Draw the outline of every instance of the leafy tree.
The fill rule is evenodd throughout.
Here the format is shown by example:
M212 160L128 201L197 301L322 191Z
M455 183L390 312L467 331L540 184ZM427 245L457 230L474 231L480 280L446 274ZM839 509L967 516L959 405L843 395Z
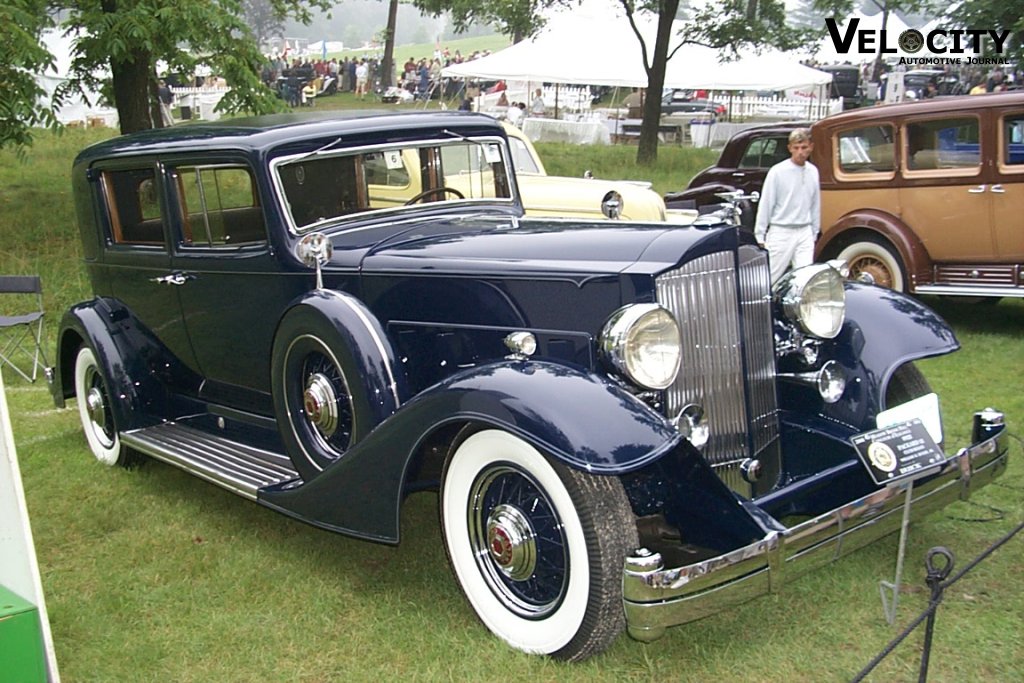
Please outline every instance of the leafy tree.
M1024 58L1024 0L967 0L952 6L946 16L953 20L956 24L967 27L1003 30L1010 30L1011 34L1003 55L1017 62Z
M786 23L786 10L783 0L721 0L695 8L686 8L680 13L680 0L619 0L630 25L640 42L648 80L647 91L653 95L645 99L636 163L643 165L653 165L657 159L658 141L657 137L661 112L660 94L664 86L667 62L682 45L693 44L734 52L744 45L768 45L782 49L792 49L806 42L806 36ZM654 12L658 17L655 42L653 46L647 45L637 25L636 14L640 11ZM680 23L674 26L678 14L681 19Z
M475 24L492 24L502 33L510 36L517 43L538 30L543 26L543 19L540 14L542 9L560 5L566 6L572 4L571 0L412 0L412 4L422 12L436 16L449 11L455 30L460 33Z
M244 17L241 0L178 0L171 4L163 0L57 0L54 6L66 13L62 25L77 37L72 64L72 79L67 85L68 90L102 86L98 73L109 72L111 98L119 113L121 132L126 133L161 126L156 94L158 62L162 62L169 73L192 74L203 63L230 82L231 88L218 105L222 111L265 113L279 109L282 105L260 80L259 73L264 58ZM276 15L308 22L311 18L310 8L328 10L331 0L269 0Z
M257 45L261 47L265 45L271 37L284 36L284 17L275 11L274 7L270 0L241 0L240 4L243 17L251 29Z
M22 150L32 142L32 127L45 126L55 128L59 125L53 114L52 103L39 103L45 93L36 80L37 76L54 67L53 57L40 44L40 33L51 25L42 0L2 0L0 4L0 40L4 46L4 57L0 62L0 148L13 147Z

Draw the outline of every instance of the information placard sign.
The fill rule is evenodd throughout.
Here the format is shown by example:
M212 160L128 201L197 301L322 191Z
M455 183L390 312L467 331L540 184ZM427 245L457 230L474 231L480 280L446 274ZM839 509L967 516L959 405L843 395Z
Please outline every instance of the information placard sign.
M911 479L916 479L932 473L945 461L945 456L932 437L920 418L915 418L909 421L857 435L850 439L876 484L891 485Z

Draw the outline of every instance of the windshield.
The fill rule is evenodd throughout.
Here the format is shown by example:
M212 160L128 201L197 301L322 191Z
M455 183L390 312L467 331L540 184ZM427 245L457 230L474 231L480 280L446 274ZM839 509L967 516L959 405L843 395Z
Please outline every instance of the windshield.
M511 201L510 177L504 146L497 140L463 140L404 146L381 147L308 154L275 162L278 184L288 214L295 229L301 231L344 217L398 209L428 203L463 203L485 201Z

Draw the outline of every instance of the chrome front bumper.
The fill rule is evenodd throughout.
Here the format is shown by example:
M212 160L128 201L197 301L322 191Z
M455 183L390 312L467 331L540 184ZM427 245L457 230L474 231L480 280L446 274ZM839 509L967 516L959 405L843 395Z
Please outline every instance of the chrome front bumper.
M908 484L891 488L885 488L781 532L771 532L762 539L728 553L695 564L666 569L660 554L640 550L626 559L623 582L625 611L629 634L636 639L649 642L661 637L667 627L691 622L774 591L797 577L854 551L900 529ZM976 430L976 443L946 460L936 476L913 483L911 519L918 519L959 499L967 499L972 491L987 484L1006 469L1009 440L999 415L999 427L986 430Z

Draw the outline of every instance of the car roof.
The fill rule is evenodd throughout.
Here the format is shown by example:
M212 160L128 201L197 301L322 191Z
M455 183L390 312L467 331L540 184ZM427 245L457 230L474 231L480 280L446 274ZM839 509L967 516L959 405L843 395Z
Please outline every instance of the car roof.
M937 113L959 113L972 110L989 108L995 106L1004 106L1024 104L1024 91L1012 92L1007 92L976 95L946 96L900 103L879 105L856 109L829 116L816 123L815 127L839 125L854 121L871 121L882 120L887 121L898 116Z
M463 111L397 112L358 110L283 114L255 117L235 118L142 131L113 138L88 147L79 154L76 163L106 157L128 156L164 151L196 151L227 148L253 152L258 152L296 141L349 136L355 141L406 141L442 134L449 130L453 136L489 134L505 137L503 129L495 119L486 115Z

